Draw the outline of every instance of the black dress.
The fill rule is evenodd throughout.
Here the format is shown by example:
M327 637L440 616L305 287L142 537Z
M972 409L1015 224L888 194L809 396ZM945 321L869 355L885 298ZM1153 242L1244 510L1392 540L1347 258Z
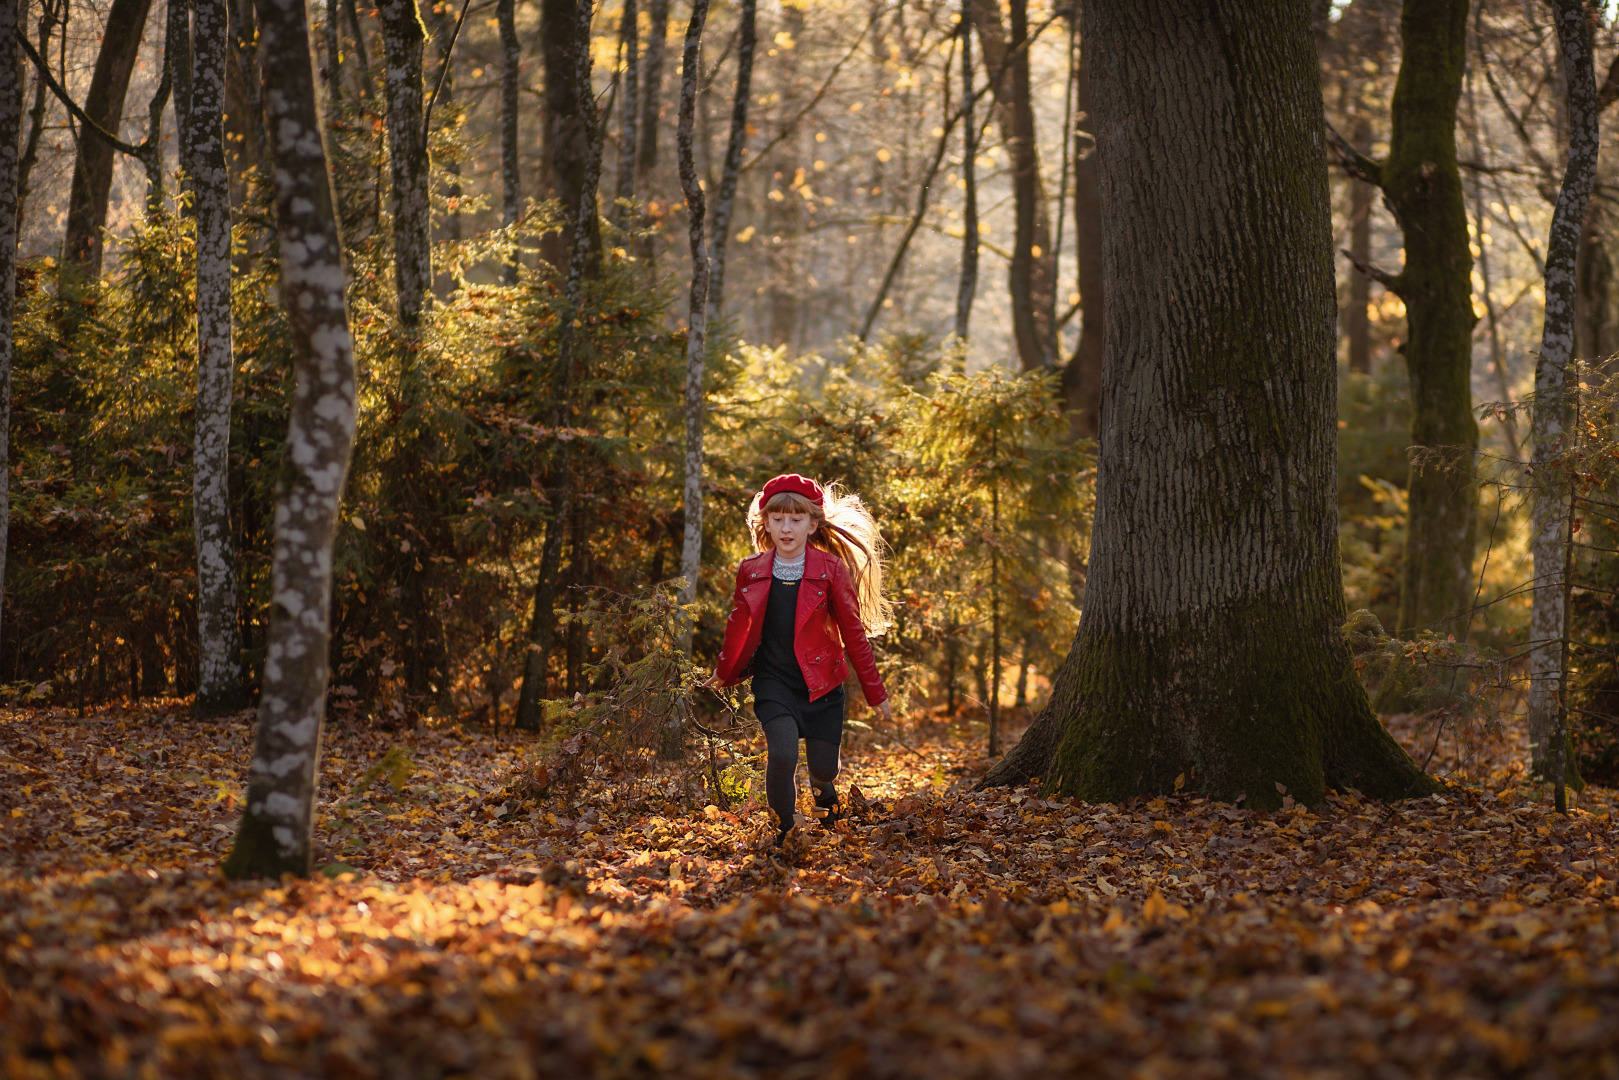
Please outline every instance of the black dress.
M840 744L844 710L844 690L840 685L812 703L805 679L794 652L795 623L800 581L788 581L772 578L759 644L752 662L752 681L755 714L762 724L781 717L791 717L796 723L800 737Z

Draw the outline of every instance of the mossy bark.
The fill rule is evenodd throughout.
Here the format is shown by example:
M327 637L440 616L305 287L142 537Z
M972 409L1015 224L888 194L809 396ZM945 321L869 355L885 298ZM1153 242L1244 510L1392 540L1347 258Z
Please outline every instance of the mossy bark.
M1046 789L1098 802L1186 788L1259 807L1278 806L1285 795L1317 802L1326 788L1351 786L1387 799L1425 793L1434 787L1376 720L1339 632L1344 613L1335 513L1335 296L1321 106L1311 22L1304 6L1153 0L1134 5L1087 5L1084 14L1096 127L1107 305L1096 514L1085 610L1071 651L1056 679L1049 713L1061 733Z
M1413 458L1408 481L1409 509L1398 623L1401 634L1417 629L1462 633L1472 597L1471 571L1476 537L1477 495L1473 464L1478 442L1470 389L1472 339L1471 259L1464 195L1456 159L1456 112L1464 74L1468 0L1407 0L1401 12L1401 67L1392 101L1390 154L1382 166L1381 188L1404 234L1405 266L1389 285L1405 304L1408 334L1404 349L1411 391Z

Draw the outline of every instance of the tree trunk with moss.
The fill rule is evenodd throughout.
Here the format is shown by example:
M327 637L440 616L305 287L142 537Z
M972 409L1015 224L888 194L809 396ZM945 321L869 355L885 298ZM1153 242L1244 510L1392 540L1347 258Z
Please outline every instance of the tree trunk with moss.
M1396 275L1362 263L1361 269L1395 293L1405 303L1408 332L1404 353L1410 384L1412 415L1408 521L1398 618L1399 634L1428 628L1440 634L1464 632L1472 597L1472 566L1478 508L1473 459L1479 442L1470 389L1472 335L1471 260L1464 194L1457 164L1455 133L1457 107L1465 69L1465 39L1469 0L1407 0L1401 12L1401 67L1392 101L1390 151L1386 162L1373 161L1335 135L1333 146L1349 175L1378 185L1403 232L1405 265Z
M1133 5L1087 5L1084 14L1095 116L1108 303L1095 523L1086 603L1072 650L1055 677L1048 720L1031 733L1038 741L1061 729L1052 766L1040 772L1049 790L1099 803L1187 788L1212 797L1272 808L1287 795L1312 804L1330 787L1354 787L1382 798L1421 794L1435 789L1373 715L1341 634L1344 611L1335 514L1335 297L1322 115L1311 23L1303 5L1255 7L1235 1L1153 0Z
M230 878L275 877L287 872L305 876L311 868L313 812L328 675L333 544L354 435L356 404L353 340L348 326L337 218L317 107L304 0L258 0L258 48L279 245L282 305L287 319L295 379L285 456L276 498L270 617L256 737L242 823L224 871Z

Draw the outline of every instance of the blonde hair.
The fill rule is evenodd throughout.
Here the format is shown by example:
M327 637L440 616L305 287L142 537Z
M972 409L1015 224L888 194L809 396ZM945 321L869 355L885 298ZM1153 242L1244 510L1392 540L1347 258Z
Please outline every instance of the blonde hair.
M793 492L778 492L762 506L762 492L755 495L748 509L747 520L757 552L767 552L775 549L766 529L768 513L806 514L816 522L817 528L810 538L809 544L840 558L850 572L858 604L860 619L868 636L879 636L892 625L892 605L882 597L884 544L877 524L859 496L833 482L822 485L824 505L818 506L805 497Z

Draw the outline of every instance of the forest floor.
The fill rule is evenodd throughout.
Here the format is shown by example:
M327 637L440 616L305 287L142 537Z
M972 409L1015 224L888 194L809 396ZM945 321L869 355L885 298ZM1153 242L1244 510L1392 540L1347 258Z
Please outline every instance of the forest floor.
M1445 735L1431 768L1473 778L1439 797L1390 806L1344 794L1317 808L1260 813L1190 797L1096 806L1044 799L1028 789L970 793L985 764L981 726L928 724L852 738L842 779L861 788L867 812L832 829L804 828L784 860L765 851L769 812L751 801L731 812L661 801L647 791L595 790L584 804L513 808L505 784L533 747L510 734L449 727L389 733L334 729L326 740L318 838L330 876L270 884L226 883L217 868L232 839L251 742L251 717L191 724L177 702L133 709L0 711L0 1074L181 1077L978 1076L1234 1077L1619 1076L1619 921L1612 790L1588 789L1567 819L1550 812L1546 793L1522 783L1521 733ZM1398 721L1392 727L1422 761L1432 737Z

